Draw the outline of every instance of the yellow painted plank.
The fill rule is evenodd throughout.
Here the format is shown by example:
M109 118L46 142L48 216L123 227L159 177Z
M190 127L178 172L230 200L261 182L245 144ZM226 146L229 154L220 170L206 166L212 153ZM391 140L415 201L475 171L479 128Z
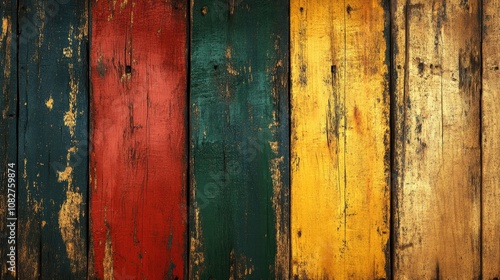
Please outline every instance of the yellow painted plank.
M291 46L292 164L291 211L293 276L299 279L376 279L388 277L389 225L389 97L387 37L383 34L387 29L388 10L383 1L352 0L347 3L343 1L319 1L291 0Z
M394 50L394 101L395 105L394 180L396 202L394 206L394 279L480 279L480 192L481 188L480 159L480 46L481 36L479 0L457 1L398 0L392 1Z
M484 5L483 11L484 15L483 38L483 79L482 83L483 87L482 127L483 153L483 169L482 202L483 208L482 239L483 243L482 248L483 279L500 279L500 183L500 102L500 24L500 1L494 0L492 1L483 1Z

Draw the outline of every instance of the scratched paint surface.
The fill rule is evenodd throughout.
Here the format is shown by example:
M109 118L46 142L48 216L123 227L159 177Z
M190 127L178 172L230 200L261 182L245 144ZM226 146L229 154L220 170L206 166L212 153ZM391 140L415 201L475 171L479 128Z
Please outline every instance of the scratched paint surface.
M91 51L92 111L91 196L91 226L93 263L90 268L92 276L102 279L124 279L132 277L143 279L179 279L185 275L187 213L186 196L187 165L186 150L187 49L186 45L187 1L93 1L92 14L92 44Z
M500 133L500 104L498 101L500 97L500 1L482 1L483 5L483 32L482 37L483 41L482 48L483 73L482 80L483 91L482 104L482 146L483 150L482 157L482 200L482 243L482 273L483 279L500 279L500 273L500 187L500 141L499 137Z
M288 164L288 1L222 1L194 0L192 5L191 88L190 108L191 124L191 182L190 279L287 279L289 271Z
M16 129L17 115L17 84L16 49L17 19L16 9L17 5L16 1L6 0L0 2L1 7L0 12L1 27L0 32L0 106L2 113L0 120L0 165L2 169L0 172L0 222L0 279L15 279L15 273L7 270L10 265L6 262L11 259L6 255L11 253L10 247L14 244L9 244L10 231L7 227L6 221L8 216L7 207L8 192L7 188L8 180L7 169L8 163L17 163L17 133Z
M87 146L88 91L87 76L87 1L82 1L50 4L45 1L30 1L26 0L19 3L19 74L19 229L18 233L19 251L19 279L33 279L39 277L46 279L85 279L87 272L87 187L88 183Z
M480 128L481 50L480 1L432 1L393 1L394 68L395 104L395 171L394 273L395 279L481 279L480 256L480 209L481 173Z
M389 99L387 53L387 39L384 35L388 23L386 3L379 1L313 1L291 0L291 15L292 115L292 182L291 223L293 276L299 279L376 279L388 277L389 217Z

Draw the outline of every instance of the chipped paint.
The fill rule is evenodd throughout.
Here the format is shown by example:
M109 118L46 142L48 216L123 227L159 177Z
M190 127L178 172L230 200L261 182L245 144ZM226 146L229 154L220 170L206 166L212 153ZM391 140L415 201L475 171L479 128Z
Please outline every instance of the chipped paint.
M73 52L72 47L65 47L67 48L63 48L63 53L64 57L69 58L71 58L73 56Z
M46 106L49 110L50 111L53 109L54 101L51 95L48 100L46 100L45 104Z
M3 41L8 35L8 31L10 28L10 17L6 17L2 18L2 33L0 35L0 41Z

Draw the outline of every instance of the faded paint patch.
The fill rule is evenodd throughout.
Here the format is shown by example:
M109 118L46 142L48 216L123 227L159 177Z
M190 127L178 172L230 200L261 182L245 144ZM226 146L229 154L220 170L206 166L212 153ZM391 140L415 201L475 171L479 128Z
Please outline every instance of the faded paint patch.
M196 200L193 207L194 209L194 229L191 235L190 244L190 260L191 258L190 265L190 278L195 279L200 279L204 269L203 265L205 262L203 247L202 238L203 234L201 226L200 211L197 205ZM193 192L195 192L195 187L193 187ZM194 270L194 267L199 268Z
M4 95L7 91L11 74L11 63L12 59L11 54L11 46L12 36L9 36L9 33L11 33L11 22L10 17L3 17L2 20L2 32L0 35L0 43L5 40L5 50L4 67L3 71L4 75L4 81L2 87L2 92ZM8 102L2 111L2 115L3 119L6 119L10 108Z
M103 260L104 278L104 279L108 280L109 279L114 279L113 274L113 251L111 237L109 230L108 231L105 244L105 255Z
M54 101L51 95L48 100L45 103L46 107L51 111L53 108Z
M65 170L58 172L58 182L67 182L66 198L59 212L58 219L59 227L64 244L65 244L67 256L70 261L72 272L75 273L85 267L86 259L86 251L83 236L79 229L80 219L83 214L81 210L84 202L82 194L73 191L73 189L79 190L73 186L73 169L69 164L72 153L76 153L77 149L74 147L68 148L67 159L67 164Z
M80 266L82 268L86 258L83 238L79 229L80 220L83 198L81 194L67 190L66 195L66 199L61 208L58 219L59 227L66 249L67 257L69 258L72 272L76 273Z
M289 230L288 221L283 221L283 211L287 211L283 206L282 202L283 200L282 194L283 194L282 176L280 167L284 162L284 158L282 155L281 157L272 159L270 165L273 188L273 194L272 201L276 219L276 235L277 249L275 259L275 275L276 279L280 278L280 275L288 275L289 259L289 241L288 234Z
M69 84L70 88L69 99L69 107L68 111L64 114L64 123L69 129L71 136L74 136L75 132L76 122L76 116L78 112L76 108L77 95L79 90L79 81L75 76L73 64L70 63L68 66L69 70L70 78Z

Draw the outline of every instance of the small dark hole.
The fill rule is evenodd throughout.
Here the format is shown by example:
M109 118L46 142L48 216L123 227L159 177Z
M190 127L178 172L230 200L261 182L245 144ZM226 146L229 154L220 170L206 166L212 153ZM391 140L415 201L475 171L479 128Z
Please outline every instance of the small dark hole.
M331 73L336 74L337 68L336 70L336 65L332 65L331 68Z
M301 230L298 230L297 234L299 238L303 235L302 234Z
M349 5L348 4L346 9L348 14L350 15L351 11L352 13L353 8Z
M401 65L397 65L397 69L401 69L402 68Z
M425 66L423 62L419 62L418 67L419 74L422 74L424 70L424 66Z
M497 66L493 68L495 69L493 70L498 71L499 70L499 66ZM498 279L499 278L495 279L498 280Z
M304 10L304 8L302 7L300 7L300 12L303 12Z
M132 67L129 65L128 64L125 68L126 75L127 74L131 74L132 72Z
M214 65L213 68L215 70L219 69L218 68L218 65Z
M433 64L430 64L430 68L432 69L433 68Z

